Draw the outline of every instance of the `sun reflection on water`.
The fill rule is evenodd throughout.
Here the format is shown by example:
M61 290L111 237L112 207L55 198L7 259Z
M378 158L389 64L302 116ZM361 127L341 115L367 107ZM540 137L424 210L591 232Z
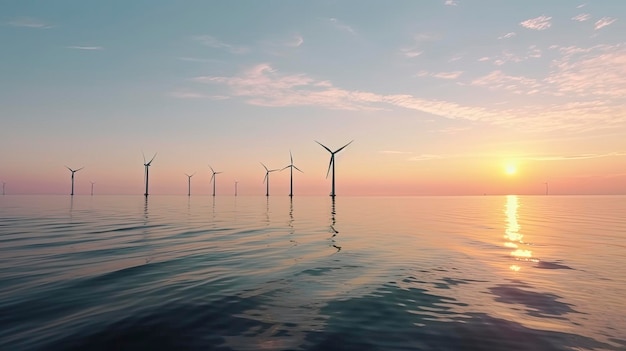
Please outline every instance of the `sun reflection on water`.
M520 232L521 227L518 222L518 213L519 203L517 195L508 195L506 198L505 210L504 211L506 215L505 241L504 246L508 248L514 249L510 254L511 256L520 261L534 261L531 250L524 249L520 249L519 246L525 244L523 240L523 236ZM522 268L517 265L512 265L508 268L516 272Z

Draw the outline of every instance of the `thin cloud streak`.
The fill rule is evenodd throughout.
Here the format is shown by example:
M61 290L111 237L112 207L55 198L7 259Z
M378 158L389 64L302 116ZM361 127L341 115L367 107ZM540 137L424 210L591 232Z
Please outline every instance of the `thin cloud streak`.
M573 17L571 19L576 21L583 22L588 20L591 18L590 14L583 13Z
M30 28L37 29L49 29L54 27L54 26L33 18L27 17L20 17L22 18L17 18L13 20L6 22L7 25L14 27Z
M214 37L210 35L199 35L193 37L193 40L197 41L204 45L212 48L225 50L233 54L242 54L246 53L250 51L247 47L234 45L223 42Z
M526 20L520 23L520 25L528 29L539 30L539 31L544 30L545 30L551 27L551 22L549 21L553 18L548 16L543 15L538 17Z
M328 20L334 27L338 29L349 33L353 35L357 35L356 31L350 26L342 22L336 18L329 18Z
M99 51L104 50L104 48L100 46L66 46L66 48L71 49L81 50L92 51Z
M405 151L387 150L382 150L384 151L379 151L379 153L384 154L411 154L413 153L409 151Z
M501 40L502 39L506 39L514 37L517 34L514 32L511 32L507 33L497 38Z
M595 27L594 25L595 30L598 30L605 27L610 25L616 21L616 19L615 18L607 17L603 17L595 23Z

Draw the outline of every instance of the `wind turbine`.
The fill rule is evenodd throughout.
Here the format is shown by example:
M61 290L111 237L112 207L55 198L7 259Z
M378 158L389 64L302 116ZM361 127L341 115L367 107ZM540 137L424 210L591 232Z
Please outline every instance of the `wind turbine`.
M293 159L291 151L290 152L290 164L282 169L281 170L281 171L287 168L290 168L290 192L289 196L292 197L293 197L293 170L294 168L302 173L303 173L301 170L296 167L293 163Z
M234 196L237 196L237 189L238 181L235 180L234 185L235 185L235 189Z
M6 182L2 181L2 195L5 195L5 188Z
M90 195L93 196L93 191L95 182L91 181L90 180L91 186L91 191Z
M316 142L328 151L331 155L329 166L326 178L330 172L332 167L332 188L330 196L334 197L335 195L335 161L334 163L335 154L339 152L353 142L355 140L352 140L352 141L338 149L334 151L333 151L324 145L317 141Z
M147 196L149 195L148 191L149 177L149 168L152 162L155 158L156 156L156 152L151 160L148 162L146 162L146 159L144 154L142 152L143 160L144 158L145 174L145 191L144 196L148 197Z
M70 169L71 175L71 194L69 195L73 196L74 194L74 174L84 168L85 167L82 167L78 169L74 170L67 166L65 166L69 171Z
M545 195L548 195L548 182L543 183L545 184Z
M212 172L211 181L213 181L213 192L212 196L215 196L216 194L215 187L216 189L215 184L216 179L215 175L218 174L222 173L223 172L218 172L214 171L212 167L209 165L210 168Z
M264 168L265 168L266 172L265 178L264 179L264 183L266 183L266 196L269 196L269 173L276 171L279 171L279 169L274 169L270 170L262 163L261 163Z
M195 176L195 171L194 173L190 175L185 173L185 174L188 178L188 196L190 196L190 186L191 178L194 174Z

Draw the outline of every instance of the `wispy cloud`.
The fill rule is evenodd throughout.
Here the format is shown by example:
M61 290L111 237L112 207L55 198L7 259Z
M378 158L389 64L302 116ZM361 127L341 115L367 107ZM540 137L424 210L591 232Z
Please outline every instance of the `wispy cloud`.
M401 54L409 58L413 58L421 55L424 52L421 48L423 44L427 42L431 42L437 40L436 36L425 33L418 33L413 36L413 43L400 49Z
M407 154L411 154L413 153L409 151L405 151L387 150L382 150L384 151L379 151L379 153L384 154L400 154L398 155Z
M594 153L584 154L558 155L528 155L517 158L523 160L540 161L564 161L571 160L592 159L610 157L614 157L625 156L626 152L611 152L607 153L603 153L599 154Z
M206 46L217 49L222 49L234 54L241 54L249 52L249 50L247 47L234 45L221 41L214 37L210 35L201 35L193 37L194 40L199 42Z
M610 25L616 21L616 19L615 18L607 17L603 17L595 23L595 29L598 30L605 27Z
M302 36L298 34L295 34L291 39L286 42L285 43L286 46L291 47L297 47L301 46L304 42L304 40Z
M437 159L448 158L442 155L430 154L422 154L420 155L419 155L409 158L409 161L424 161Z
M81 50L90 51L99 51L104 50L104 48L100 46L66 46L66 48L71 49Z
M456 6L458 5L458 1L454 0L445 0L444 4L447 6Z
M435 72L421 71L416 75L419 77L427 77L425 76L432 77L442 79L446 79L451 80L459 78L463 73L463 71L438 72L434 73Z
M22 17L6 22L7 25L15 27L31 28L38 29L46 29L53 28L54 26L37 19L32 18L28 17Z
M386 110L390 108L402 108L450 119L459 119L497 125L503 125L532 131L565 130L577 132L626 124L626 109L620 100L607 99L567 102L551 99L533 104L523 104L518 106L513 104L493 105L488 108L442 100L426 99L408 94L380 94L366 91L348 90L337 87L329 81L316 79L305 74L284 74L268 64L259 64L235 76L204 76L192 78L194 82L224 86L229 90L226 95L243 99L248 104L267 107L308 106L340 110L367 111ZM472 82L473 85L496 89L499 85L507 91L530 94L535 90L541 93L546 93L547 89L556 84L544 80L508 75L499 70L479 80Z
M506 39L514 37L517 34L514 32L511 32L507 33L497 38L500 39Z
M577 15L571 18L571 19L576 21L583 22L589 20L591 17L591 15L586 13L582 13L582 14Z
M230 98L230 97L223 95L211 95L188 91L175 91L168 94L171 98L172 97L180 99L198 99L219 100L225 100Z
M551 22L549 21L553 18L543 15L538 17L526 20L521 22L520 25L526 28L536 30L543 30L547 29L551 27Z
M355 30L350 26L344 23L338 19L336 18L329 18L328 21L336 28L342 31L348 32L349 33L353 35L357 34Z

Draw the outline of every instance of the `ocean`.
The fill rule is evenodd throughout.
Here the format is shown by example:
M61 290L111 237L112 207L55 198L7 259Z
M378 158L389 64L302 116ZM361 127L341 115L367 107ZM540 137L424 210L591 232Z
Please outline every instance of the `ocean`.
M626 196L511 196L419 197L332 197L160 196L32 196L0 195L0 350L544 350L626 350Z

